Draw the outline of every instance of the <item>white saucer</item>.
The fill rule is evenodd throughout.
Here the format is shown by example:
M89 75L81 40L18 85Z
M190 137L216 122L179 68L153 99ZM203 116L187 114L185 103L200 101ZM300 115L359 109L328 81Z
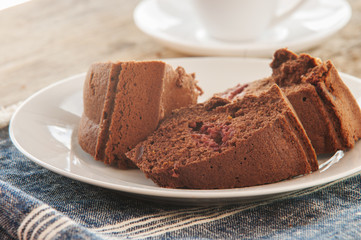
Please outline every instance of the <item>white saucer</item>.
M11 139L17 148L34 162L61 175L87 183L159 201L175 202L185 204L215 204L235 202L239 203L261 201L274 198L278 198L285 194L289 194L332 182L349 176L361 170L361 142L360 140L352 150L346 152L344 157L338 162L323 171L316 171L309 175L271 184L235 189L207 190L171 189L158 187L139 170L123 170L112 168L100 162L96 161L89 155L82 150L77 141L77 128L83 109L82 97L85 74L81 74L52 85L40 91L32 96L21 105L13 116L9 130ZM248 58L218 58L197 58L169 59L165 61L174 66L183 66L189 72L196 72L201 86L207 94L199 100L203 101L214 93L230 87L257 79L263 78L270 75L269 60ZM361 100L361 80L345 74L341 74L343 79L354 95L356 99ZM328 158L319 156L318 160L321 165Z
M203 55L257 57L271 57L275 50L280 48L287 47L297 52L308 49L317 45L335 33L347 24L351 16L351 8L346 0L309 0L290 18L265 32L261 38L251 42L226 42L217 40L208 36L200 24L196 16L194 15L188 1L184 0L180 1L168 0L143 0L136 8L134 12L134 19L137 26L144 32L168 47L187 54L196 55Z

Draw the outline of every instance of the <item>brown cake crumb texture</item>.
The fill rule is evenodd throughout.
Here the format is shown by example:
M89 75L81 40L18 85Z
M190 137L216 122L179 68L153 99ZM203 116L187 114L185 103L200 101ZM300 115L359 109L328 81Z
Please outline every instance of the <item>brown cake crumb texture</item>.
M269 89L258 96L248 95L238 101L232 102L216 97L203 104L174 111L172 115L164 121L154 133L127 154L149 178L162 187L208 189L242 187L275 182L311 172L318 169L315 153L298 119L289 103L277 85L272 85Z
M187 74L181 66L175 69L161 61L146 61L136 62L103 63L92 64L87 74L84 86L84 110L78 130L78 137L80 145L85 151L92 155L95 159L122 169L136 168L135 164L127 158L124 154L145 138L156 129L160 121L165 117L170 114L173 109L196 104L200 89L196 84L195 74Z

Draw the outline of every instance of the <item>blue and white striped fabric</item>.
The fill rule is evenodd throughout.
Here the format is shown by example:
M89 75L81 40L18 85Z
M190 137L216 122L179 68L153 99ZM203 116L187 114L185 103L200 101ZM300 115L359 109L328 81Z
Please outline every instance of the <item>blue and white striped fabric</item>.
M7 129L0 129L0 239L261 239L361 239L361 180L359 175L325 186L291 194L275 201L234 205L201 207L166 205L164 203L152 202L127 196L120 192L101 188L69 179L51 172L33 163L24 156L14 147L9 139Z

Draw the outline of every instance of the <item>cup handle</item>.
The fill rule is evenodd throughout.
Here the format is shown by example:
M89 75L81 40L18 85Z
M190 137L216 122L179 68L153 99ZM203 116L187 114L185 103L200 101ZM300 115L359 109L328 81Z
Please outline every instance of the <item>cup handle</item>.
M289 9L279 15L274 17L270 25L273 26L278 24L286 19L291 16L294 12L298 11L300 7L304 5L308 0L299 0L298 3L297 3Z

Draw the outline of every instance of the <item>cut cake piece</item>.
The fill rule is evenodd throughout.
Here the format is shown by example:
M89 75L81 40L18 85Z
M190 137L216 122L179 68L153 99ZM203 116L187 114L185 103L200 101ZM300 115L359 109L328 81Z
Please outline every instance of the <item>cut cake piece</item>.
M83 150L92 155L95 159L122 169L136 168L135 164L125 157L124 153L128 151L155 130L162 119L170 114L172 110L182 107L196 104L198 95L201 91L196 83L194 74L187 74L183 68L179 67L175 70L169 65L161 61L129 61L131 62L103 63L96 63L91 66L87 74L83 91L84 109L78 130L78 141Z
M291 105L278 86L275 84L256 95L248 94L233 102L227 98L215 97L206 102L194 106L173 111L171 115L161 123L157 130L144 141L139 143L135 148L126 154L145 174L149 178L161 187L176 188L205 189L219 189L243 187L276 182L300 175L307 174L318 169L318 165L315 153L308 138ZM242 94L241 90L235 95Z
M307 54L302 54L298 55L286 49L281 49L275 52L271 67L273 70L271 80L277 83L285 93L294 108L306 131L317 154L328 153L333 153L338 150L344 150L353 147L356 141L361 138L361 111L359 106L355 99L346 85L345 85L331 61L324 62Z

